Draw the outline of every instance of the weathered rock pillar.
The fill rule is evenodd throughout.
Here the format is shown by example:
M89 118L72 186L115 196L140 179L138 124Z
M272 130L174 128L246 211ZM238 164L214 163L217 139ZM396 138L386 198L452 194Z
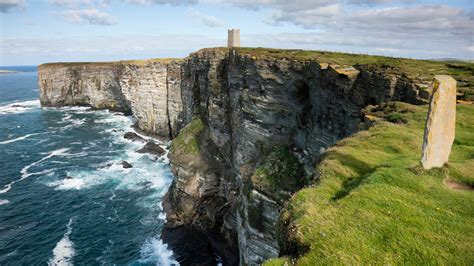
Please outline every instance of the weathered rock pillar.
M429 169L435 167L442 167L448 161L455 135L456 109L456 80L450 76L446 75L436 75L432 85L432 93L424 134L424 139L422 151L422 157L421 161L424 168Z

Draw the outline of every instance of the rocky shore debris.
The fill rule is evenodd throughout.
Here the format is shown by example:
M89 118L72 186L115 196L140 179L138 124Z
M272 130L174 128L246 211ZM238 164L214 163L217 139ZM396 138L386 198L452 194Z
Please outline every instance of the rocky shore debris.
M122 162L121 160L121 163L122 167L126 169L133 168L133 165L132 164L128 162L123 160Z
M159 145L152 141L148 141L143 147L136 151L136 152L141 153L146 153L158 156L161 156L165 154L165 150L159 146Z
M145 142L145 139L140 136L137 134L133 132L128 132L124 134L124 138L132 141L138 141Z
M133 165L130 163L124 160L123 160L119 162L107 163L106 165L99 167L103 169L104 168L109 168L113 166L114 165L120 165L125 169L133 168Z

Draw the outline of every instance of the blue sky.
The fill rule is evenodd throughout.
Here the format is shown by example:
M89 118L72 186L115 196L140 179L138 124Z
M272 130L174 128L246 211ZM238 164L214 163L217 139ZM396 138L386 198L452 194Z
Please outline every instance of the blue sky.
M241 28L242 46L257 47L292 48L338 51L421 58L453 58L474 59L474 0L468 0L301 0L286 1L276 0L109 0L0 0L1 23L0 28L0 65L33 65L47 62L68 61L103 61L163 57L182 57L203 47L226 46L227 28Z

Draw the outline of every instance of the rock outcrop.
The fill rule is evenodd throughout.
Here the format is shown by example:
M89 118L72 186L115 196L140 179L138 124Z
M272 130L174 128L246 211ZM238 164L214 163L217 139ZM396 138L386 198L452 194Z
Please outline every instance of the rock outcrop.
M114 81L114 86L102 86L104 81L93 83L94 74L87 74L85 81L81 77L86 74L72 74L80 71L102 73L93 66L81 65L42 65L39 71L41 102L45 105L83 104L104 108L118 106L131 110L141 129L149 133L174 139L169 153L172 172L176 177L163 203L168 217L167 230L184 228L196 230L207 237L201 241L222 258L225 264L257 264L268 258L279 256L280 250L275 227L282 207L291 194L316 177L310 176L315 162L325 149L341 139L357 131L364 118L360 111L366 106L393 100L420 103L418 87L399 71L390 67L358 65L346 69L310 60L297 60L286 58L258 57L237 49L214 48L201 50L180 61L153 62L142 65L119 63L110 65L115 76L106 78ZM105 95L116 94L114 104L108 106ZM99 106L96 102L107 103Z
M422 150L422 157L421 161L424 168L429 169L435 167L443 167L448 161L455 135L456 111L456 81L451 76L441 75L437 75L433 81L432 90L432 94L425 128L423 145Z
M161 156L165 154L166 152L166 151L153 141L149 141L141 148L136 151L138 153L146 153L157 156Z

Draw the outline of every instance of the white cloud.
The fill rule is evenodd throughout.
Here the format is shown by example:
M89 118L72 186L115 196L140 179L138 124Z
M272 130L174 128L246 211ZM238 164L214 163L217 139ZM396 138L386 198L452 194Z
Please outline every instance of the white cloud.
M108 14L92 8L87 9L71 10L64 11L63 15L66 20L72 23L99 25L105 26L117 24L117 19L114 17Z
M109 0L48 0L49 3L60 7L72 8L73 7L92 7L90 6L106 7L110 5L111 1Z
M219 27L223 26L223 24L220 20L213 16L207 15L198 11L192 10L189 13L190 16L196 21L197 21L202 24L209 27Z
M322 6L335 4L341 2L338 0L294 0L290 1L286 0L200 0L200 3L209 4L213 4L230 5L248 9L253 9L268 8L285 11L297 11L317 8Z
M0 39L0 65L31 64L37 64L58 61L103 61L133 59L164 57L162 58L179 57L184 57L200 48L221 46L225 45L225 35L221 38L211 38L205 35L177 34L163 35L132 35L110 36L90 36L84 39L84 36L68 37L49 37L27 38L21 37Z
M18 8L23 8L25 5L25 0L0 0L0 12L5 13L6 13L13 9Z
M140 5L162 4L167 4L175 6L182 5L198 4L198 0L128 0L129 2Z
M307 28L310 28L318 26L322 24L327 24L328 20L338 15L342 12L342 6L339 4L334 4L330 5L326 5L318 7L311 9L306 9L291 11L286 11L282 10L274 11L270 17L265 20L272 24L279 24L284 22L288 22L293 24Z
M262 34L242 35L242 43L250 47L266 47L317 50L327 50L345 52L352 52L370 54L380 54L392 56L424 58L436 58L440 56L458 58L472 58L472 53L471 54L463 48L469 46L469 42L446 37L441 35L439 36L423 38L401 37L382 33L361 35L356 33L343 31L342 32L334 31L329 32L313 31L309 31L305 33L296 33Z

